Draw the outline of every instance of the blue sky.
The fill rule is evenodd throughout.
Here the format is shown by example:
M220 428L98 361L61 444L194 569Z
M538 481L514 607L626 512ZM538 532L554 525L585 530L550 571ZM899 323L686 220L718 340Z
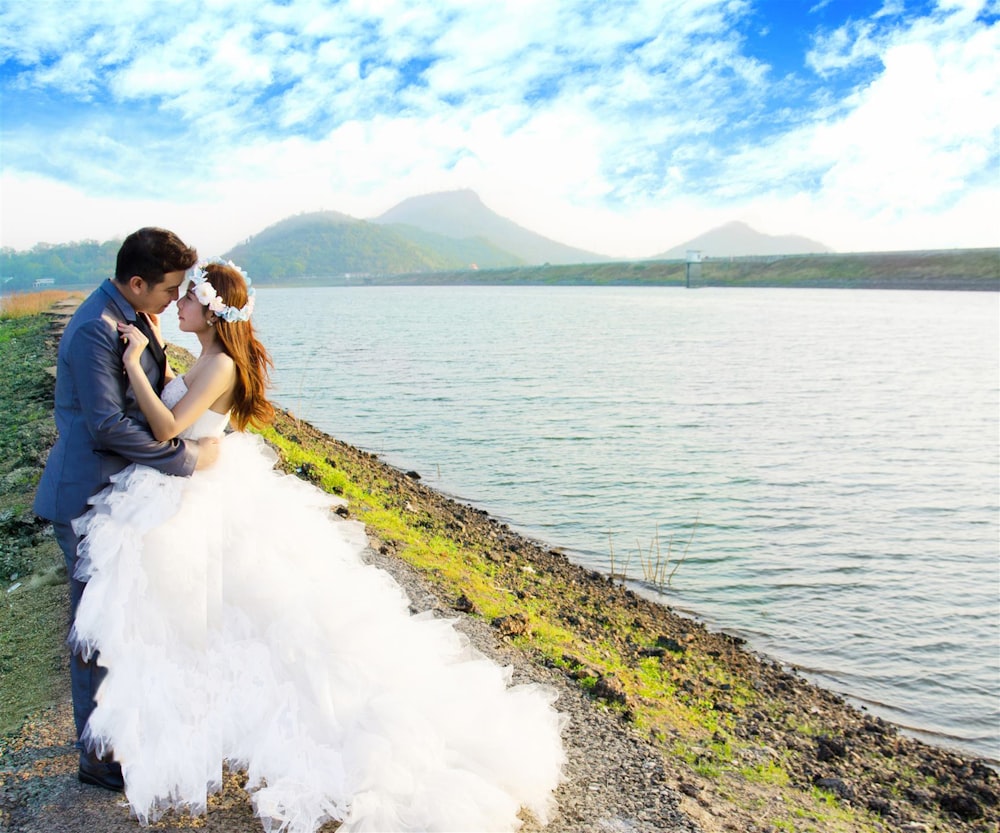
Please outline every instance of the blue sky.
M740 220L767 234L803 234L840 251L1000 246L1000 0L341 0L174 0L168 4L146 0L0 0L0 195L0 244L17 248L87 239L105 240L151 224L171 227L209 256L293 213L332 209L362 219L376 216L409 196L470 188L494 211L558 241L616 257L652 256L727 221Z

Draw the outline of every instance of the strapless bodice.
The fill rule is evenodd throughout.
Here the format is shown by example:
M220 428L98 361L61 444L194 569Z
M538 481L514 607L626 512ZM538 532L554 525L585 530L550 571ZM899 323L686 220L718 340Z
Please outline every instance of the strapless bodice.
M229 421L229 413L221 414L207 409L196 421L179 435L181 438L194 440L212 436L222 436ZM160 398L168 408L172 408L181 400L188 390L183 376L177 376L165 385Z

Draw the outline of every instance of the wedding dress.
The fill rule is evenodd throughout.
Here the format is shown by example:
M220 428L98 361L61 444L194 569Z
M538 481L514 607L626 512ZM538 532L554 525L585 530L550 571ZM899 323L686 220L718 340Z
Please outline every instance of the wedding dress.
M101 752L112 749L123 768L127 800L143 825L173 807L204 813L208 794L220 788L223 762L246 770L255 810L267 832L312 833L327 820L343 820L341 831L505 831L518 829L521 806L544 822L562 768L561 721L550 689L534 685L510 686L510 672L474 651L448 620L409 613L407 596L387 573L361 561L366 542L362 524L339 518L330 508L342 501L273 468L276 456L258 436L223 432L229 417L207 411L184 436L222 436L218 463L187 478L164 475L145 466L131 465L91 501L92 509L75 523L83 538L77 574L88 581L70 638L81 651L100 651L99 662L109 668L84 738ZM180 376L164 389L163 400L171 408L187 391Z

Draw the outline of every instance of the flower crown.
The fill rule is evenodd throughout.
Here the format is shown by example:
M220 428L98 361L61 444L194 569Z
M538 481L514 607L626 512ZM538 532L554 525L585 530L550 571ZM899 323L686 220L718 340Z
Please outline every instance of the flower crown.
M202 305L206 306L220 318L228 322L245 321L249 320L255 306L255 290L250 286L251 281L244 270L234 264L231 260L227 261L220 258L214 258L207 261L201 261L189 270L189 279L194 289L195 297ZM242 308L227 306L216 290L208 280L205 267L210 264L219 264L230 267L240 273L244 279L247 286L248 300Z

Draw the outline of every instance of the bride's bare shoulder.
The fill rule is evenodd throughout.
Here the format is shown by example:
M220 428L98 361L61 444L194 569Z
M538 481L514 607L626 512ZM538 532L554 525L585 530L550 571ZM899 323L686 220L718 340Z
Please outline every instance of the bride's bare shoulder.
M224 352L218 352L203 357L199 360L199 364L203 363L208 367L215 369L229 369L235 367L235 362L233 358Z
M219 352L201 356L184 376L189 388L202 377L210 378L223 376L227 377L235 374L235 361L227 353Z

